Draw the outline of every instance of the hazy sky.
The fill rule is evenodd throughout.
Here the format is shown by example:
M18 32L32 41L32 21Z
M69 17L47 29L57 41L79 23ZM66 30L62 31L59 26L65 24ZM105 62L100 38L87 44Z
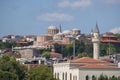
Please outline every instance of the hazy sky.
M81 30L81 33L91 33L91 29L95 27L97 21L99 28L101 33L107 32L109 31L116 32L120 33L120 0L0 0L0 37L10 34L23 35L37 35L46 33L46 28L47 30L48 26L53 25L59 27L60 23L62 27L62 30L72 29L73 28L77 28Z

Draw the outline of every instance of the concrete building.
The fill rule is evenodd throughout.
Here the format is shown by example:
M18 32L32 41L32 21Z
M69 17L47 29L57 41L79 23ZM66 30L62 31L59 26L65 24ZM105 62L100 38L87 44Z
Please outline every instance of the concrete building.
M44 44L44 42L46 42L52 40L53 40L53 36L48 34L43 34L45 35L41 35L37 36L36 42L35 40L34 42L34 46L40 46Z
M76 28L75 28L71 30L71 34L76 35L80 35L80 30Z
M38 57L39 56L38 51L37 49L27 48L22 48L18 49L13 49L13 51L14 51L16 56L20 55L19 56L19 58L27 58L25 59L29 58Z

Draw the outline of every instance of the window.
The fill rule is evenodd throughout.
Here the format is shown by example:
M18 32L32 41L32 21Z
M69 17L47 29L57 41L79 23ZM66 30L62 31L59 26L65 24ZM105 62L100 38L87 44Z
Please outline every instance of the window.
M77 80L77 76L73 76L73 80Z
M114 74L112 77L113 78L115 78Z
M67 80L67 71L65 74L65 80Z
M59 80L59 73L57 73L57 77Z
M55 80L56 78L56 72L55 74Z
M72 74L70 72L70 80L72 80Z
M87 74L86 79L87 80L89 80L89 76Z
M96 80L95 76L93 74L92 79L92 80Z
M118 80L120 80L120 76L118 76Z
M64 80L64 72L62 75L63 80Z

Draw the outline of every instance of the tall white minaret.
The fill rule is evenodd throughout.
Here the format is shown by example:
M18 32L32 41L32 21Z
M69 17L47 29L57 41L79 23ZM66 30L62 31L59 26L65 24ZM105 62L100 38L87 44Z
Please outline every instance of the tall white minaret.
M93 41L93 58L95 59L99 59L100 47L99 48L100 44L100 36L98 26L96 22L96 26L93 30L92 43Z

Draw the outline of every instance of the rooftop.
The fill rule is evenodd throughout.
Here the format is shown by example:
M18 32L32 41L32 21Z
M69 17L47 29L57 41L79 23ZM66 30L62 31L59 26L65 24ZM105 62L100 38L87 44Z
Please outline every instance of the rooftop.
M76 59L69 61L72 63L108 63L106 61L98 60L91 58L87 57L83 57L81 58Z
M81 68L95 68L99 69L97 68L102 69L107 69L105 68L109 69L118 68L115 66L111 66L103 64L89 64L87 65L78 67Z

